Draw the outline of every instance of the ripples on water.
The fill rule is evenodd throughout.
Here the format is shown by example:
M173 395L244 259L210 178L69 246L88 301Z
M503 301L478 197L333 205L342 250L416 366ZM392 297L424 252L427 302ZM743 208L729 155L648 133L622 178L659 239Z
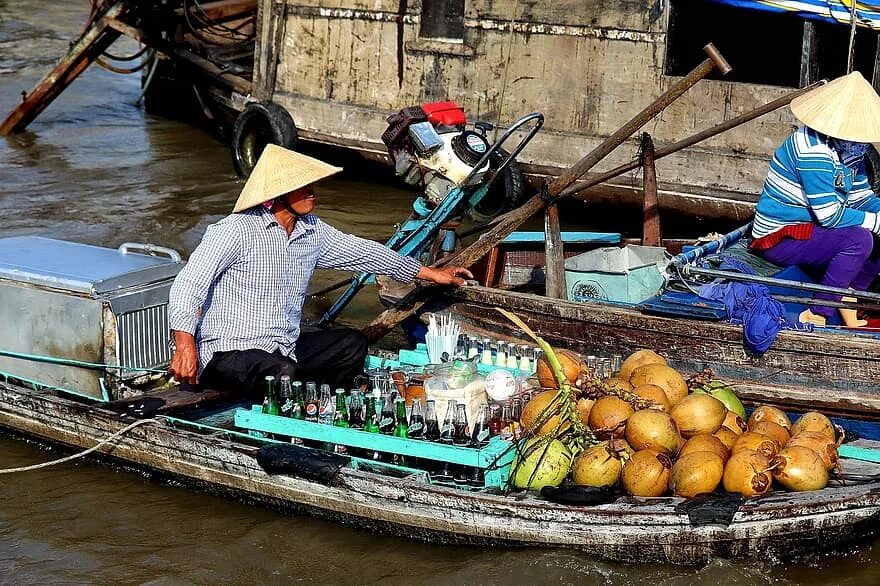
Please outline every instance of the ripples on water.
M171 485L134 472L83 463L0 477L0 584L175 584L327 582L354 584L466 583L507 584L637 584L650 581L656 585L805 583L861 585L880 582L876 545L844 558L822 559L811 564L776 566L760 562L715 562L698 569L604 563L570 551L492 549L437 546L386 538L308 518L279 514ZM133 105L140 92L138 76L120 76L92 67L22 134L0 140L0 236L35 234L112 247L129 240L162 243L188 254L198 242L206 226L229 212L241 187L232 170L228 148L201 130L176 122L147 116ZM86 2L0 2L0 117L17 103L21 89L28 90L51 68L84 23ZM319 194L320 215L340 228L377 239L389 236L393 223L405 218L412 195L400 189L344 179L329 181ZM0 436L0 469L57 458L59 453ZM364 293L346 315L349 321L362 322L379 310L374 297ZM333 281L339 275L319 275L317 285Z

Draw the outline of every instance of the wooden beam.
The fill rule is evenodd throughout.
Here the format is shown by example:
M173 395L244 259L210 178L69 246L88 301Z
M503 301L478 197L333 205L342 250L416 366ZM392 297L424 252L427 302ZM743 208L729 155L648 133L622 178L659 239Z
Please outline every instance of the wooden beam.
M12 111L0 127L0 135L7 135L22 131L74 80L99 56L120 37L120 32L109 27L109 22L119 17L124 11L126 3L118 2L109 9L102 18L95 21L74 44L53 70L40 81L24 98L21 104Z
M643 133L641 144L643 167L643 175L644 187L642 244L646 246L661 246L661 235L657 189L657 181L655 163L655 150L651 136L647 133Z
M228 87L245 96L251 93L252 87L251 82L244 78L225 71L210 61L194 54L188 50L177 48L168 48L165 52L180 61L184 62L192 67L200 70L213 83Z
M800 71L800 86L804 87L813 83L817 80L818 63L817 58L818 41L816 33L815 24L811 21L804 21Z
M545 211L545 270L546 296L557 299L565 299L566 295L563 244L561 236L558 205L549 205Z

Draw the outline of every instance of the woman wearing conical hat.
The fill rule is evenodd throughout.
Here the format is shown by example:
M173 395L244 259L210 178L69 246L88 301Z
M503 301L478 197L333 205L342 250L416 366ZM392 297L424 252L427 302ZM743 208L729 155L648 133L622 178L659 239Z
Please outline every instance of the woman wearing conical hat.
M300 333L300 323L308 282L316 268L384 274L404 283L419 278L439 284L463 285L463 277L473 278L466 269L459 267L429 268L376 242L340 232L311 214L315 206L314 184L342 170L310 157L271 144L266 147L240 195L232 214L209 226L204 237L174 281L169 300L169 321L176 346L169 371L180 382L236 391L252 399L262 398L265 375L288 375L295 379L325 382L335 387L351 388L354 377L362 371L366 353L366 340L357 330L345 329Z
M752 249L775 264L825 267L821 283L833 287L867 290L880 271L880 200L870 189L865 168L865 156L871 143L880 142L880 98L868 82L856 71L796 98L791 104L792 113L804 126L795 131L775 152L757 207L752 230ZM834 315L835 308L818 305L801 313L801 321L821 325ZM839 309L845 325L855 328L866 324L851 309ZM828 294L816 294L814 298L837 301L840 297Z

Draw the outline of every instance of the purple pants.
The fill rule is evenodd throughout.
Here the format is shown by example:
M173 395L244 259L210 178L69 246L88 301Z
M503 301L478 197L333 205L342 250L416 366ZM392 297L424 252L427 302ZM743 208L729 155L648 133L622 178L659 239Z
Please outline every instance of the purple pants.
M826 266L821 285L866 291L880 272L880 247L874 247L875 238L871 231L860 227L850 227L830 229L814 225L811 238L804 240L785 238L773 247L763 251L763 257L772 262L781 265ZM822 306L815 306L811 308L814 313L828 318L835 314L836 308ZM830 294L816 293L814 298L839 301L841 297Z

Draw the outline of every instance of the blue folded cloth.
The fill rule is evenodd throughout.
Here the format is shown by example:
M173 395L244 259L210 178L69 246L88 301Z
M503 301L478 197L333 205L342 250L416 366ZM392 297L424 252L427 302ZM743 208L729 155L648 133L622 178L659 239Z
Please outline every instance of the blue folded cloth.
M766 286L759 284L730 281L721 281L703 285L698 292L701 297L723 302L727 309L730 324L743 324L744 340L747 347L751 352L759 355L765 353L775 340L780 330L785 329L812 331L812 325L787 320L783 305L771 297ZM751 267L735 258L720 255L714 258L722 260L719 269L747 274L755 274Z

